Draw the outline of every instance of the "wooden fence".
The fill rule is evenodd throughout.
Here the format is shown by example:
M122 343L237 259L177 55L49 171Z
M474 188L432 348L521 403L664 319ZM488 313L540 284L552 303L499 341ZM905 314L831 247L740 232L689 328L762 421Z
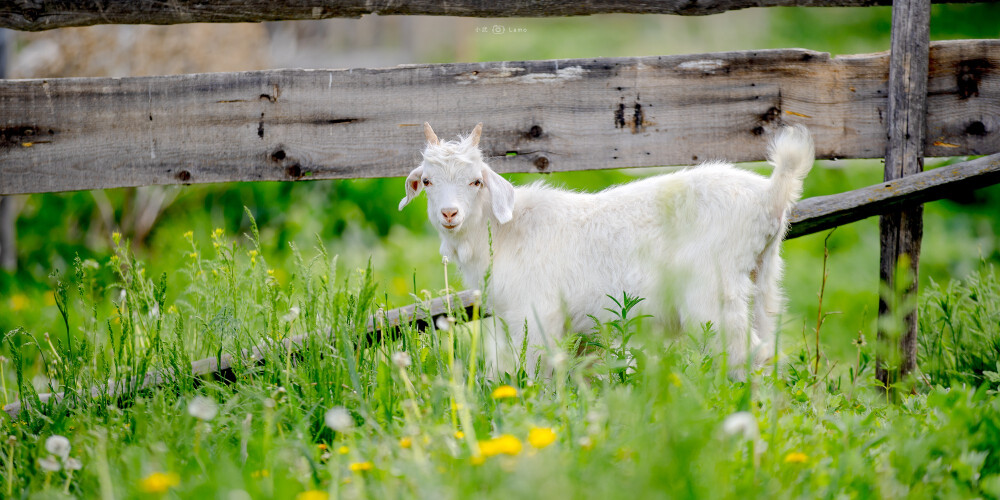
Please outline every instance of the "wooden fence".
M891 52L831 58L828 54L796 49L671 56L401 66L389 69L291 70L137 78L78 78L0 81L0 195L180 183L402 176L418 162L423 137L417 125L427 120L447 135L468 129L463 117L474 116L487 123L482 146L499 172L543 172L698 163L707 159L762 160L766 134L785 123L804 123L814 134L819 158L886 158L885 184L802 201L794 211L791 238L882 213L882 279L891 283L899 256L907 255L916 272L921 232L920 203L1000 181L1000 40L928 41L930 0L895 1ZM641 2L636 0L600 0L577 3L540 0L510 4L483 0L412 0L374 7L359 0L300 2L255 0L236 3L220 0L163 3L111 0L96 8L89 1L0 5L0 27L33 30L104 23L228 22L358 16L369 13L498 16L584 15L606 12L646 12L700 15L747 7L782 5L833 6L889 4L888 0L746 0ZM920 174L924 156L993 155ZM916 313L911 314L903 340L902 374L915 367ZM880 361L880 378L889 384L896 379ZM880 303L884 315L893 304Z

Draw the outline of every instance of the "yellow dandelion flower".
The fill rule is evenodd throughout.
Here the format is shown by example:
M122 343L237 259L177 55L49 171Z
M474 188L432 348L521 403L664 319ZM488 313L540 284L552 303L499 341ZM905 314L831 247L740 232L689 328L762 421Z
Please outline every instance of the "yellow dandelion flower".
M459 430L458 430L454 432L454 437L457 439L464 439L465 435L463 431Z
M29 301L26 295L22 294L14 294L10 299L10 307L13 312L20 311L28 307Z
M348 454L351 450L346 446L340 446L337 450L339 454L344 455Z
M166 493L170 488L179 484L179 476L175 473L170 473L154 472L140 481L140 488L143 492L150 493Z
M296 495L296 500L326 500L329 498L329 494L325 491L317 490L309 490L307 491L303 491Z
M373 469L373 464L369 460L364 462L354 462L349 465L349 470L353 472L360 472L369 471Z
M492 398L497 400L507 398L513 398L517 396L517 389L511 386L507 385L501 385L494 390L491 395Z
M514 455L518 455L522 449L522 442L517 438L509 434L505 434L492 439L479 442L480 453L484 456L493 456L501 454Z
M535 449L542 449L552 444L556 439L556 433L551 428L541 427L534 427L529 430L528 441Z
M805 463L808 461L808 457L806 454L799 452L790 452L785 456L784 461L786 463Z
M399 440L399 445L401 448L408 449L412 446L412 439L409 437L404 437Z

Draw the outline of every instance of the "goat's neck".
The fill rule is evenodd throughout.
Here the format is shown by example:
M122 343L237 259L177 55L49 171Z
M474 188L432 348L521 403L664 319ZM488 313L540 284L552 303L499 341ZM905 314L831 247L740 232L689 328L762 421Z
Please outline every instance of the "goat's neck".
M482 224L465 225L459 233L453 234L441 233L441 254L457 265L463 277L465 286L472 289L481 289L483 285L483 280L489 264L490 253L489 242L489 234L486 221L492 226L495 235L499 223L493 216L486 216Z

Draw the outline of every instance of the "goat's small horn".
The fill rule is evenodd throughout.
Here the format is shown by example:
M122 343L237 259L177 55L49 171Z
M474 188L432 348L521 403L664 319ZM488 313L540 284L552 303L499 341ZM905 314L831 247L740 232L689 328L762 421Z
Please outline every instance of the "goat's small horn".
M478 146L481 136L483 123L479 122L471 133L472 147Z
M439 144L439 140L428 122L424 122L424 132L426 139L430 144L435 145Z

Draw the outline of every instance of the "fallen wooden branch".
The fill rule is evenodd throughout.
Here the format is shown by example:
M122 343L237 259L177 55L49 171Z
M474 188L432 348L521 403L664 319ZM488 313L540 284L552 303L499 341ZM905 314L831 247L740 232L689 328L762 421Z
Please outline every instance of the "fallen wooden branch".
M787 236L788 239L822 231L884 213L905 206L911 206L944 198L955 193L966 192L1000 183L1000 153L972 160L945 166L875 185L842 193L805 199L797 204L791 215L791 228Z
M474 305L479 298L471 291L463 291L446 297L374 314L368 324L369 342L377 341L380 335L392 334L402 326L408 324L422 331L437 318L451 314L472 317ZM191 365L190 373L179 375L196 378L213 378L227 382L235 380L234 368L241 366L262 365L265 359L265 351L268 347L253 347L239 360L229 353L194 361ZM118 397L161 385L177 373L153 371L143 376L141 383L136 379L92 387L90 391L90 397L95 398L107 396ZM308 334L291 337L283 340L284 348L294 350L301 348ZM52 401L58 403L65 397L64 393L44 393L39 395L40 402L44 405ZM16 419L22 410L22 402L15 402L5 406L4 410L12 419ZM488 316L489 311L480 311L481 315Z
M636 0L605 0L575 1L533 0L513 2L500 2L492 0L410 0L386 2L373 2L369 0L313 0L308 2L260 0L176 0L168 2L157 2L130 0L107 0L100 2L6 2L0 9L0 27L22 30L37 31L63 27L102 24L168 24L214 22L250 22L357 17L365 15L429 15L479 17L544 17L586 15L608 13L637 13L691 15L706 15L753 7L786 6L857 6L890 5L892 0L721 0L711 1L671 0L653 2ZM937 3L962 3L992 0L937 0Z

